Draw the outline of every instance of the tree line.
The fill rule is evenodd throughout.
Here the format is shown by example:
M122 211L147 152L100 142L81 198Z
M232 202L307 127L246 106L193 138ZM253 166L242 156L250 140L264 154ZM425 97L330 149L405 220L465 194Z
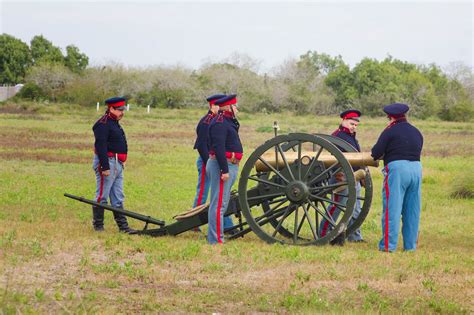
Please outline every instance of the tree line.
M132 104L169 108L178 108L202 106L207 95L215 93L238 93L241 110L271 112L290 111L300 114L333 114L353 106L372 116L381 115L381 106L393 102L405 102L411 106L410 115L423 119L433 117L445 120L468 121L474 119L474 74L471 67L454 62L449 69L443 70L435 64L419 65L396 59L390 56L381 61L366 57L351 68L340 56L333 56L315 51L309 51L295 59L287 60L267 73L259 73L259 62L245 55L235 54L224 60L204 64L198 69L190 69L182 66L130 67L112 63L105 65L87 67L89 58L74 45L67 46L65 56L61 49L42 36L35 36L29 45L7 34L1 34L0 39L0 83L5 84L25 83L18 97L30 99L77 103L88 107L113 95L125 95Z

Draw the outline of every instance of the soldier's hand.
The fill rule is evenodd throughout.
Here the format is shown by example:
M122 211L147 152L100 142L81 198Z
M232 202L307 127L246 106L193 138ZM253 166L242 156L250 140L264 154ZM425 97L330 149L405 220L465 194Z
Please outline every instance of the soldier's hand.
M224 182L228 180L229 180L229 173L226 173L221 175L221 180L225 181Z
M109 176L110 174L110 170L105 170L101 172L103 176Z

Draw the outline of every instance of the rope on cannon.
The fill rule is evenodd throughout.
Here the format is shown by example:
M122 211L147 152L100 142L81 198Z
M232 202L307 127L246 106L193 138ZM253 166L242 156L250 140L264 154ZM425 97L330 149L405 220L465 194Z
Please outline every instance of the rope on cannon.
M178 214L172 217L178 221L188 218L192 217L201 213L208 209L209 205L210 204L204 204L193 208L188 210L188 211Z

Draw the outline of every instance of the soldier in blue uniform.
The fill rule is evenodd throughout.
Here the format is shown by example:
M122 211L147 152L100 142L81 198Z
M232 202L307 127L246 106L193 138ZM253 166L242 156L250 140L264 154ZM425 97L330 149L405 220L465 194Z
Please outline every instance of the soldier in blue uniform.
M126 99L122 97L115 97L105 100L108 108L105 114L94 124L93 129L95 140L95 153L93 161L93 166L96 176L96 193L95 200L99 203L107 204L109 198L112 206L119 208L123 208L124 195L123 190L123 172L128 150L125 134L119 122L123 117L126 104ZM93 226L96 231L104 231L104 208L93 206ZM126 216L114 212L114 218L118 226L120 232L132 234L137 232L129 227Z
M352 146L360 153L360 147L356 137L356 130L359 124L361 112L352 108L341 113L340 114L342 121L339 127L332 134L332 135L342 139L349 143ZM347 237L348 241L353 242L364 242L361 232L359 228ZM337 194L333 194L333 200L340 203L344 204L347 202L347 198L340 195L348 194L347 188ZM349 224L352 224L354 220L356 220L361 211L360 199L356 199L356 204L354 210L353 215ZM323 219L321 222L320 232L322 237L332 228L327 220ZM341 211L334 205L333 205L327 210L336 221ZM360 182L356 182L356 194L358 198L360 196L361 188ZM344 180L341 177L342 173L340 174L336 174L336 178L333 179L334 182ZM344 241L339 239L334 244L340 244ZM354 172L359 169L359 167L353 167ZM346 151L340 147L339 148L342 152Z
M223 94L216 94L207 98L209 105L209 109L207 114L201 118L196 128L196 140L193 148L198 150L199 156L196 163L198 172L198 180L195 197L193 205L193 208L205 203L207 199L209 187L209 180L206 174L206 165L209 158L209 142L208 138L209 126L212 120L217 114L220 107L214 104L217 100L227 96Z
M235 108L237 101L236 95L234 94L215 101L215 104L220 107L218 114L212 121L209 128L210 154L206 169L207 174L210 180L211 194L210 205L208 215L208 242L212 244L224 243L224 229L223 220L229 201L231 188L237 178L239 163L242 158L243 150L241 142L238 133L240 125L235 116Z
M198 179L193 207L194 208L206 203L208 195L210 182L206 172L206 165L209 158L209 140L208 136L209 130L209 126L212 120L217 114L219 110L219 106L214 104L219 99L226 97L226 94L215 94L207 98L207 102L209 103L209 109L207 114L201 118L196 128L196 140L193 148L198 150L199 156L196 162L198 173ZM233 223L231 217L228 216L224 218L224 229L232 227ZM198 227L194 231L200 231Z
M378 246L381 251L391 252L395 251L397 246L400 221L400 216L402 221L403 248L407 251L415 251L417 244L421 203L421 192L422 170L420 159L423 143L423 137L420 131L408 122L405 115L409 108L406 104L395 103L384 107L384 111L390 120L389 124L381 134L372 149L372 156L375 160L383 158L384 164L383 172L384 176L382 195L383 202L382 225L382 238Z

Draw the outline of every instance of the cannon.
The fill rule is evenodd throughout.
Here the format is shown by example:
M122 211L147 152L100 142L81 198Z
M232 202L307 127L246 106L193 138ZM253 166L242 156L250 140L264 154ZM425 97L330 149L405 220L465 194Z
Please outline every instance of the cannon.
M372 199L373 189L372 182L368 166L378 166L378 162L373 160L367 153L360 153L344 140L333 136L321 134L292 133L284 135L278 135L256 148L244 164L240 175L237 192L233 192L225 216L234 215L238 218L238 224L224 232L233 232L227 239L236 239L252 232L268 243L279 243L293 245L323 245L332 241L342 233L350 234L360 227L369 212ZM154 236L177 235L208 223L208 205L203 205L175 216L175 221L169 224L157 219L127 210L101 205L91 200L68 194L64 196L117 212L144 222L146 226L136 234ZM361 204L361 211L357 218L352 217L355 205L358 200ZM360 195L355 192L358 180L364 182ZM359 167L358 171L354 172L353 167ZM150 223L157 226L150 229Z

